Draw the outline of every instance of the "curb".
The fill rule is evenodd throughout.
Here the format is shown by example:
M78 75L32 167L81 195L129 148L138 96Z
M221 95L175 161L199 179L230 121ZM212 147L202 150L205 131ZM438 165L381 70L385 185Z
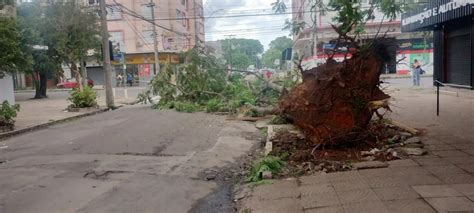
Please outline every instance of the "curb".
M49 89L48 88L47 93L53 92L51 93L58 92L67 92L73 90L71 89ZM14 93L33 93L36 91L34 90L15 90ZM105 90L102 88L93 88L93 90L98 91Z
M381 74L380 79L399 79L412 78L412 76L410 75L403 75L395 76L397 75L393 76L386 76L382 75ZM421 78L426 77L433 77L433 75L429 74L428 75L424 75L420 76Z
M0 141L22 134L39 130L46 129L47 127L77 119L94 115L109 111L109 110L110 109L106 108L105 109L101 109L96 111L86 113L58 120L53 121L28 127L21 129L8 132L4 133L0 133Z

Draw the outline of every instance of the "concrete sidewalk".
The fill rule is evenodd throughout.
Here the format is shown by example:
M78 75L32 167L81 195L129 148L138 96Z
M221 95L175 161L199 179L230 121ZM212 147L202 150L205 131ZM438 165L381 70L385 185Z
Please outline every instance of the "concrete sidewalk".
M246 212L379 212L474 212L474 99L445 95L441 95L441 108L440 117L436 117L436 95L432 88L418 89L388 87L389 92L394 98L391 117L396 120L417 128L425 129L428 133L422 138L429 155L391 162L388 168L344 172L316 175L284 180L276 180L270 185L263 185L254 188L250 196L243 200L241 211Z
M67 101L67 97L69 97L69 91L57 91L48 94L49 98L47 99L31 99L34 95L34 93L29 93L23 92L15 94L17 101L16 103L20 105L20 110L16 119L15 126L15 131L22 131L36 128L37 127L45 126L51 123L67 119L83 116L94 114L103 111L105 108L106 104L104 95L99 93L97 97L97 101L99 108L84 109L79 112L69 112L65 110L71 103ZM128 95L125 98L124 94L128 94L121 88L116 90L115 103L118 106L126 104L130 104L136 101L136 96ZM0 133L0 138L7 134L11 134L11 132Z

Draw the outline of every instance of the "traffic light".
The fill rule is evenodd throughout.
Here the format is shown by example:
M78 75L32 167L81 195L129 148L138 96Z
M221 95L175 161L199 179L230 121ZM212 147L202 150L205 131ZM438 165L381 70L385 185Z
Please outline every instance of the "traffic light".
M113 49L112 41L109 40L109 48L110 60L113 61L114 60Z

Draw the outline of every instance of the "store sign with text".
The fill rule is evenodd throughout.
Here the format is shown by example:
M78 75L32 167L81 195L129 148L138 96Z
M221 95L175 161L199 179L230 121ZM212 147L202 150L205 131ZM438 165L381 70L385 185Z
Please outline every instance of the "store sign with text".
M414 15L407 17L402 20L402 24L403 26L414 23L418 22L421 24L425 22L425 20L433 17L438 16L443 14L457 9L471 4L474 4L474 0L453 0L449 2L432 8L424 8L424 10Z

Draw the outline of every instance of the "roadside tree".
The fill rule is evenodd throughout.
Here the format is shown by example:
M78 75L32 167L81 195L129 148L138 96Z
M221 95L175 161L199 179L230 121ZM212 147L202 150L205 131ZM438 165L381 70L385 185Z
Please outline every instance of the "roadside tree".
M0 17L0 48L1 52L0 57L0 72L6 72L11 73L20 70L29 64L30 61L27 60L22 53L20 46L21 39L21 35L17 29L15 19L8 17ZM5 73L0 74L4 75Z
M249 39L245 39L241 38L237 39L233 38L235 39L230 39L220 40L223 52L224 52L224 57L227 62L232 62L233 67L239 66L238 69L246 69L250 65L258 65L260 64L258 56L264 51L263 46L259 40Z
M55 49L51 48L52 44L48 43L48 37L52 34L46 28L47 23L44 14L46 7L35 3L25 3L17 8L17 19L19 31L21 35L21 49L24 57L28 59L31 63L27 66L24 67L22 71L32 76L33 81L35 88L35 94L34 98L37 99L47 98L47 84L48 76L59 76L61 71L60 67L61 61Z
M48 6L45 11L45 22L44 30L49 33L44 38L46 43L58 57L59 60L68 66L75 76L78 82L83 82L83 76L80 71L83 67L84 60L89 53L96 54L100 53L100 41L99 22L97 13L87 8L83 8L80 4L75 1L58 1ZM83 84L79 84L79 90L83 91Z
M289 38L285 36L281 37L279 37L274 40L270 42L269 48L262 56L262 61L265 66L269 68L275 68L275 63L274 65L275 60L280 59L284 50L288 48L291 48L293 44L293 41Z

